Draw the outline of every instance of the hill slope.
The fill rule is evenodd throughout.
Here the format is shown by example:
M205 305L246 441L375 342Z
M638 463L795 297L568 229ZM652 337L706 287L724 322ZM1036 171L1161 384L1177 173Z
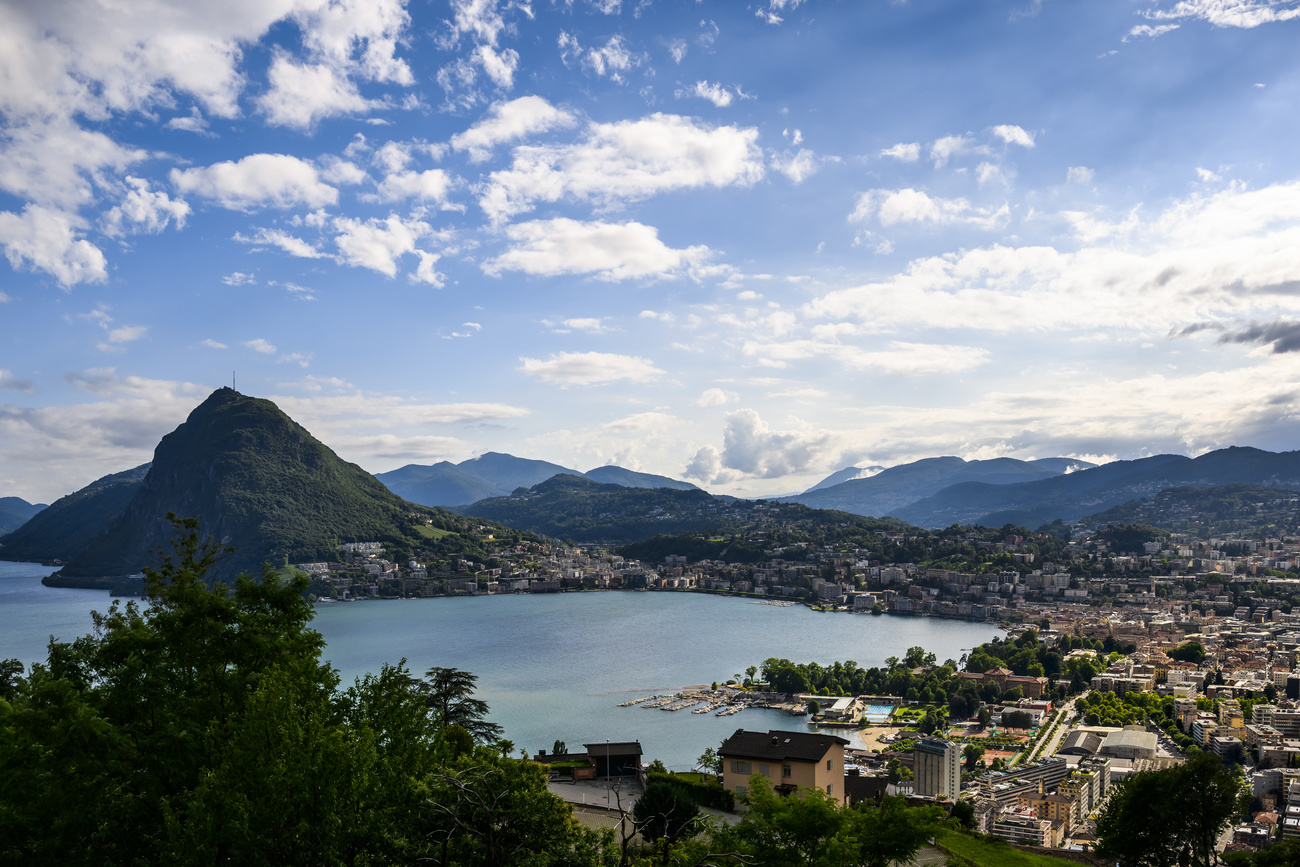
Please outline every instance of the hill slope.
M102 477L74 493L64 496L32 518L14 532L0 540L0 556L7 560L23 560L44 562L67 561L86 548L132 500L151 465L144 464L132 469Z
M195 409L183 424L160 441L147 474L124 509L58 574L64 582L131 574L152 560L151 552L168 542L174 532L165 517L168 512L199 518L202 532L237 546L235 554L221 566L220 577L258 568L265 561L274 565L330 558L341 541L401 541L413 531L408 516L411 507L357 465L344 462L273 404L222 387Z
M0 537L17 529L46 507L46 504L32 504L18 497L2 497L0 501Z

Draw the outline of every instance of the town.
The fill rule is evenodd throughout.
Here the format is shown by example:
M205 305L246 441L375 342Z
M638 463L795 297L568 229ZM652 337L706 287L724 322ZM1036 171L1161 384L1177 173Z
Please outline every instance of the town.
M774 659L702 692L659 696L646 706L727 714L749 706L780 707L810 717L781 732L738 732L715 750L711 769L732 796L745 794L753 773L768 777L775 788L814 785L843 804L893 793L958 809L973 829L1023 845L1090 850L1098 841L1096 820L1114 784L1138 772L1176 767L1198 752L1214 753L1239 774L1251 797L1220 848L1253 850L1300 834L1300 585L1296 572L1300 546L1293 537L1250 539L1167 533L1141 524L1055 534L1012 528L953 528L933 534L884 531L869 544L850 548L791 541L769 550L772 558L755 566L667 554L657 563L634 560L607 548L531 541L494 547L484 562L452 555L435 570L413 559L404 568L385 559L382 544L345 545L338 564L301 564L324 599L622 590L730 594L770 603L806 605L831 615L925 616L985 620L1005 628L1007 636L943 664L917 647L890 659L885 669L827 668ZM559 767L553 774L582 775L585 755L545 756L536 759ZM987 571L946 568L981 560Z

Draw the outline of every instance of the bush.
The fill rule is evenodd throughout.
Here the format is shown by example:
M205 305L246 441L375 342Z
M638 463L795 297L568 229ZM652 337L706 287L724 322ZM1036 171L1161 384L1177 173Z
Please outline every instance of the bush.
M703 782L669 773L652 772L648 773L648 783L663 781L673 786L676 791L688 797L697 805L726 811L734 811L735 805L734 793L723 788L721 784L716 782Z

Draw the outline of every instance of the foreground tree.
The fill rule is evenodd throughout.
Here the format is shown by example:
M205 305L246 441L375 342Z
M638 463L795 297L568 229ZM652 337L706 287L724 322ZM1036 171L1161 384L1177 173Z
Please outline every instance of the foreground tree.
M1237 777L1215 754L1201 753L1191 757L1184 765L1134 775L1110 798L1097 821L1098 855L1118 862L1121 867L1211 867L1215 862L1215 841L1235 813L1242 787Z
M425 698L426 704L435 714L441 725L459 725L480 742L492 742L498 740L503 732L501 727L486 720L488 709L487 703L473 696L477 676L454 668L433 667L427 671L424 679L416 682L416 687Z
M308 627L314 608L304 598L305 582L268 571L258 581L242 576L231 586L208 584L208 575L227 550L200 539L196 521L180 520L172 552L146 572L145 605L114 603L107 615L96 615L94 632L69 644L50 643L48 664L34 666L26 678L11 664L0 669L0 865L271 864L333 865L410 863L456 853L440 863L484 863L478 828L484 798L472 799L501 780L526 805L529 864L605 865L610 840L575 827L571 810L557 799L534 797L545 790L537 767L481 749L443 706L430 706L428 690L401 665L389 666L340 693L335 672L319 659L322 638ZM522 863L493 855L489 863Z

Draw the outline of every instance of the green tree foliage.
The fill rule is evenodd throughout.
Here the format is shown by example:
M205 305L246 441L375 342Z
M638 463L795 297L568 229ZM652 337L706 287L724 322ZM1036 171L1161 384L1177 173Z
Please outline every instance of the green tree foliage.
M868 801L853 807L845 807L823 792L803 789L796 798L776 796L765 778L757 775L750 780L749 810L737 825L717 830L709 844L714 850L731 852L731 862L769 867L792 867L809 864L818 867L848 867L855 864L876 867L908 862L942 824L943 811L935 807L908 808L904 798L885 798L879 805Z
M1109 543L1115 553L1144 553L1144 544L1148 542L1161 541L1169 537L1168 531L1146 524L1120 522L1107 525L1097 533L1097 537Z
M528 815L529 864L598 864L609 840L577 830L568 808L548 798L541 769L479 747L441 710L431 709L426 691L402 666L389 666L340 692L335 672L319 660L322 638L308 627L313 608L303 597L303 579L281 580L274 574L209 585L209 572L227 551L199 538L197 520L179 521L172 552L146 573L146 604L117 604L95 619L94 633L69 644L51 643L48 661L23 677L9 666L0 698L0 865L293 864L483 863L483 841L473 833L497 776L526 803L520 809Z
M1177 661L1188 662L1198 665L1203 661L1206 655L1205 650L1199 642L1193 640L1182 644L1168 652L1169 657Z
M645 840L660 847L666 864L671 846L695 832L699 811L697 805L682 788L673 785L665 779L650 779L645 790L634 806L632 813L638 831Z
M1210 867L1215 861L1214 841L1235 813L1240 792L1239 779L1213 754L1201 753L1191 757L1184 765L1134 775L1108 800L1097 822L1098 854L1107 859L1114 859L1122 867Z
M488 709L486 702L473 697L473 691L477 676L454 668L433 667L427 670L424 680L416 681L415 687L442 725L458 725L471 734L476 740L486 742L498 740L502 734L501 727L486 720Z

